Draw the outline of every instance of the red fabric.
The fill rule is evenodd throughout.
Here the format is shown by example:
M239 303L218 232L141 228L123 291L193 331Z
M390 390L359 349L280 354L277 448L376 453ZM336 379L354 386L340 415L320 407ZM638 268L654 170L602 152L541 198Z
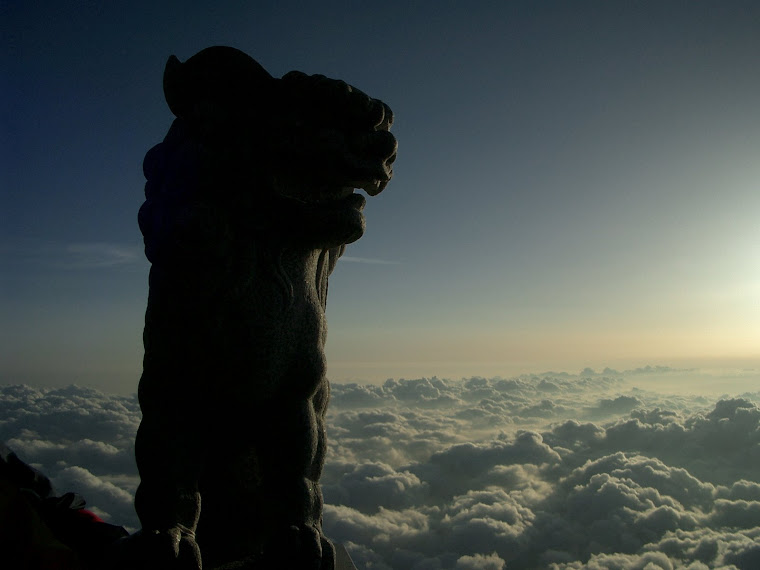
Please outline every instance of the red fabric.
M86 509L80 509L75 511L74 511L79 518L87 520L91 522L97 523L101 523L106 522L94 513Z

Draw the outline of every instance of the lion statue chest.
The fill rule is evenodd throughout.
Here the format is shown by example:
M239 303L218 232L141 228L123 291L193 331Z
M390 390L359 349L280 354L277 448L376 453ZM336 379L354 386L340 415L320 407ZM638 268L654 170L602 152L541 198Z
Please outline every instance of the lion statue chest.
M282 398L284 392L297 401L311 397L326 377L326 361L324 350L327 333L325 310L328 274L338 254L335 250L293 250L278 251L273 260L274 270L270 278L256 278L259 271L253 269L254 276L241 287L238 295L231 296L226 329L221 336L230 338L219 347L233 375L237 369L250 376L239 383L228 383L238 396L250 402L278 402L290 400ZM249 348L244 351L227 352L229 348L242 342Z

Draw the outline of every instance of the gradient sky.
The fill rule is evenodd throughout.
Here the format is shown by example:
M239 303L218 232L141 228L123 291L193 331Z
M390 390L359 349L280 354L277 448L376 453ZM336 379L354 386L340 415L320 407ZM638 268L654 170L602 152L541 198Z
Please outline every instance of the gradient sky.
M133 392L140 374L142 321L147 295L147 269L135 216L143 198L142 157L163 138L172 120L161 89L163 67L171 53L184 60L209 45L231 45L249 53L276 76L293 69L341 78L392 106L400 152L392 184L366 207L368 231L339 264L330 283L328 357L332 379L374 381L391 377L507 375L525 371L650 364L760 367L760 71L760 4L754 1L540 2L310 2L110 2L7 2L0 6L3 36L1 88L0 209L1 300L0 382L54 385L75 382L123 392Z

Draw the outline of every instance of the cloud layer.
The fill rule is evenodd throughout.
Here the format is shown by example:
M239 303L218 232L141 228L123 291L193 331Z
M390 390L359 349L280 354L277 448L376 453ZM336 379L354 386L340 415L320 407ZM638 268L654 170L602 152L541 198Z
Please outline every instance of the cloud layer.
M578 375L548 374L508 379L473 378L457 381L436 379L390 380L383 385L334 384L329 420L330 451L323 479L326 534L345 545L359 568L430 570L434 569L605 568L760 568L760 392L709 399L681 394L662 394L636 388L636 373ZM14 385L0 388L0 435L22 458L50 474L58 491L79 491L106 519L135 529L138 525L131 503L138 479L133 458L133 439L140 415L135 397L111 396L76 386L54 391Z

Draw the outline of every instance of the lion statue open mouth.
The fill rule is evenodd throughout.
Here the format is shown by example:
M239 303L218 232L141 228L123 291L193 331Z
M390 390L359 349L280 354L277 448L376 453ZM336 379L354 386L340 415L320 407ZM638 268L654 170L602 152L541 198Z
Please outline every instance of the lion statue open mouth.
M326 449L324 418L329 398L325 359L327 279L347 244L359 239L365 231L363 190L370 197L382 192L391 178L397 145L389 130L394 117L388 106L341 81L294 71L275 79L247 54L229 47L211 47L182 63L172 55L166 66L163 92L176 118L164 140L145 155L146 200L138 214L147 256L152 264L144 336L145 356L139 394L143 417L136 440L136 457L141 478L135 504L143 529L122 543L119 556L124 567L199 568L208 567L333 569L335 552L321 529L322 495L319 485Z

